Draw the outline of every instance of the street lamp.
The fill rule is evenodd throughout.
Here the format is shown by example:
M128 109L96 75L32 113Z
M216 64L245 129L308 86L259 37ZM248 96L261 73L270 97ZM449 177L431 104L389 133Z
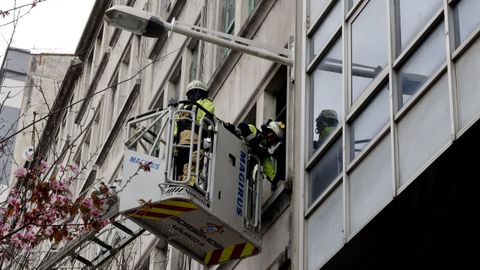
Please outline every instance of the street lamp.
M162 20L157 16L151 13L131 7L118 5L112 7L105 12L104 20L112 26L126 30L136 34L148 37L159 37L165 31L169 31L181 34L235 50L240 52L249 54L279 63L292 67L293 63L292 55L290 49L281 48L277 48L248 39L212 30L197 26L185 24L175 21L171 23Z

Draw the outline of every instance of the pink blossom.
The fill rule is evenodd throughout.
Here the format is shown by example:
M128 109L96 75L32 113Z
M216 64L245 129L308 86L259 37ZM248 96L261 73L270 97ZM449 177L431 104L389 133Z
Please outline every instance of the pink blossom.
M20 207L20 203L21 203L20 199L17 197L11 197L8 199L8 203L13 206L17 208Z
M1 227L0 225L0 237L4 235L8 230L8 229L3 223Z
M103 228L105 226L109 224L110 224L110 220L109 219L105 219L101 221L100 224Z
M95 217L97 217L101 216L101 211L99 209L95 208L91 210L91 215Z
M14 176L18 178L21 177L25 177L27 175L27 171L26 169L22 167L19 167L15 170L14 175Z
M65 172L66 169L64 165L63 164L59 164L61 165L58 165L58 168L60 172Z
M19 233L14 234L11 238L11 242L13 245L20 246L22 243L21 238L20 240L21 234Z
M69 200L68 199L66 196L62 195L58 195L57 198L58 201L64 204L65 203Z
M70 167L73 173L77 174L78 172L78 167L75 163L71 165L70 166Z
M19 195L20 193L20 191L18 189L14 188L10 191L10 196L14 196L15 197Z
M57 182L59 183L59 189L63 189L62 190L66 188L67 187L67 183L66 185L65 181L61 180Z
M88 208L94 207L93 206L93 200L91 198L87 198L83 201L83 205Z
M51 227L47 227L45 230L45 234L48 236L51 236L53 233L53 229Z
M60 188L60 183L56 180L52 180L50 183L50 188L53 190L59 190Z
M36 236L32 233L34 232L28 232L24 235L24 239L28 241L32 242L36 240Z
M49 168L50 167L46 161L42 160L40 166L40 171L43 173L45 173Z
M106 200L104 199L100 199L99 201L99 205L102 209L105 205L106 203Z

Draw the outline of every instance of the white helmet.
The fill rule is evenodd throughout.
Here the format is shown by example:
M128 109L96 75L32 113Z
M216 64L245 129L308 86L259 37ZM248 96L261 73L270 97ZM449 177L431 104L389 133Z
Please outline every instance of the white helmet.
M186 90L185 94L188 95L189 91L194 89L198 89L207 92L207 87L205 83L199 80L194 80L190 82L187 87Z
M284 137L284 133L285 125L280 121L271 121L271 120L267 122L267 124L266 128L271 130L276 134L278 138L283 139Z

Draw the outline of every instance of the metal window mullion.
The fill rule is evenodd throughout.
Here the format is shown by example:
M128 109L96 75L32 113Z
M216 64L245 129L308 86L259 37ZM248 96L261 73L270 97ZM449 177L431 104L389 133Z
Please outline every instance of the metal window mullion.
M309 150L310 144L309 138L311 129L310 119L313 113L309 100L310 94L312 91L310 82L311 78L306 74L307 57L311 57L307 53L312 45L308 43L307 35L310 17L308 12L310 4L308 0L303 1L302 15L303 20L301 25L302 31L301 37L302 41L301 54L301 61L296 61L295 68L300 70L301 77L299 85L301 87L300 96L300 107L304 109L300 117L300 164L303 164L299 169L299 173L300 181L292 181L293 191L292 205L293 213L295 213L295 202L298 202L298 208L299 217L304 217L299 219L299 231L297 235L298 239L298 269L303 269L307 267L308 263L308 256L309 252L308 245L308 222L306 222L307 217L305 212L308 201L308 195L306 195L306 190L309 185L310 177L304 168L310 152Z
M457 48L452 52L452 56L451 57L454 62L472 45L473 45L480 35L480 25L479 25L469 34L461 44L459 44ZM453 31L458 32L459 28L454 30L450 30ZM453 48L455 47L454 45Z
M455 49L455 35L457 30L454 26L453 15L453 8L449 4L449 0L444 0L445 32L446 53L448 86L450 111L451 123L451 139L452 141L456 139L456 135L459 129L458 93L456 86L456 79L455 64L452 58L452 54Z
M391 141L390 145L391 153L392 183L392 197L396 196L398 188L400 185L400 180L398 138L398 127L395 118L395 113L399 106L399 99L400 97L398 88L397 77L398 75L394 69L393 66L398 48L401 47L400 41L397 34L400 30L399 23L399 17L397 13L398 12L395 6L395 0L387 2L388 12L387 17L389 22L388 33L389 42L388 43L389 48L388 49L389 53L388 58L389 80L388 84L390 92L390 96L389 100L390 104L390 117L389 121L390 125Z
M413 55L417 49L423 45L424 43L436 29L439 24L441 24L441 21L444 20L443 7L440 7L435 13L432 17L412 40L403 50L403 51L399 53L397 58L393 62L393 68L398 69L406 62L407 62L411 55ZM400 32L400 28L399 24L396 30ZM401 49L400 47L396 49Z
M349 177L346 172L347 164L347 154L350 150L350 146L347 139L350 132L346 121L346 117L351 106L350 102L351 98L350 90L351 88L351 57L352 39L351 37L352 23L344 19L342 27L342 34L341 39L343 46L342 54L343 62L342 68L343 76L343 101L342 134L342 157L342 175L343 211L343 243L347 242L351 233L350 228L350 209L349 204L350 192ZM348 16L348 6L344 0L343 3L344 17Z
M328 0L330 1L325 7L321 12L320 10L321 15L312 23L310 25L309 29L307 29L307 37L311 38L311 37L319 28L322 23L326 20L329 15L331 10L334 8L337 3L341 1L342 0ZM311 15L310 18L311 20Z

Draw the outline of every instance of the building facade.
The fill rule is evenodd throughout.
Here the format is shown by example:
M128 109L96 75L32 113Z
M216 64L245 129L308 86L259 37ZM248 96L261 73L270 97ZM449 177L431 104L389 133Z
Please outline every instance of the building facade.
M97 1L76 51L79 62L71 65L64 81L64 105L69 107L64 125L55 125L57 142L69 137L79 138L71 157L64 162L76 164L82 171L76 187L76 194L88 193L100 180L113 185L122 180L123 126L126 119L151 110L167 106L171 101L185 98L184 88L192 79L200 79L207 83L210 97L215 102L215 116L233 124L248 121L260 126L266 119L276 119L287 123L286 158L276 160L277 170L282 176L282 185L272 193L268 184L264 184L262 218L262 252L256 256L219 265L215 269L304 269L425 268L438 263L456 265L473 261L466 244L472 236L465 229L475 208L475 158L465 158L469 150L478 148L480 106L478 33L480 4L473 0L439 0L421 1L399 0L339 0L187 1L183 0L141 1ZM60 266L142 269L202 269L201 265L132 224L124 223L129 230L141 233L132 238L117 224L96 232L96 242L78 239L44 258L43 263ZM292 68L173 33L153 38L142 37L108 26L102 19L105 10L113 5L127 5L153 13L169 21L174 20L240 36L276 47L293 48L295 63ZM125 243L117 254L104 250L121 243Z
M185 90L188 83L194 79L203 80L208 86L209 96L215 104L215 116L234 125L246 120L259 126L269 118L286 122L288 132L293 133L294 107L289 100L294 100L291 75L288 69L282 65L177 34L165 34L157 38L142 37L109 26L102 19L106 9L114 5L126 5L153 13L164 18L240 36L276 47L289 47L295 32L295 16L290 16L295 9L295 1L165 1L134 1L116 0L96 2L75 54L76 59L67 72L69 84L65 84L62 105L68 109L56 125L48 131L53 139L52 143L76 140L72 148L72 153L61 158L59 163L76 165L81 171L74 188L78 197L87 194L101 181L114 186L121 182L124 147L124 121L133 116L166 106L174 100L186 99ZM83 236L49 253L41 259L39 269L48 269L55 266L94 267L138 269L201 269L202 265L160 241L134 224L119 216L115 222L95 234L95 241ZM264 183L262 237L266 243L276 243L272 247L264 248L260 255L224 264L219 268L256 269L265 269L269 267L285 267L289 262L291 211L290 203L291 191L289 182L293 178L294 170L286 157L294 155L288 154L276 161L283 182L273 193L268 182ZM55 149L60 150L64 144L57 144Z
M0 109L0 138L6 138L16 132L18 119L20 116L20 112L23 94L23 89L27 80L26 72L30 57L30 52L20 49L14 48L10 48L5 52L0 73L0 98L1 102ZM15 136L6 142L2 143L1 150L2 154L0 158L0 186L7 186L10 182L10 173L12 165L17 162L12 158L15 151Z
M478 72L478 34L480 21L475 14L480 10L478 1L404 1L313 1L303 1L303 17L296 22L302 25L303 49L301 68L305 78L302 90L304 94L303 165L306 169L303 185L297 185L304 192L303 221L300 245L299 269L407 269L428 268L434 265L457 266L467 263L469 251L465 246L469 240L457 234L462 226L468 226L468 212L477 209L469 188L478 184L463 179L476 178L471 166L476 163L464 156L465 144L477 147L474 137L478 134L479 103Z

